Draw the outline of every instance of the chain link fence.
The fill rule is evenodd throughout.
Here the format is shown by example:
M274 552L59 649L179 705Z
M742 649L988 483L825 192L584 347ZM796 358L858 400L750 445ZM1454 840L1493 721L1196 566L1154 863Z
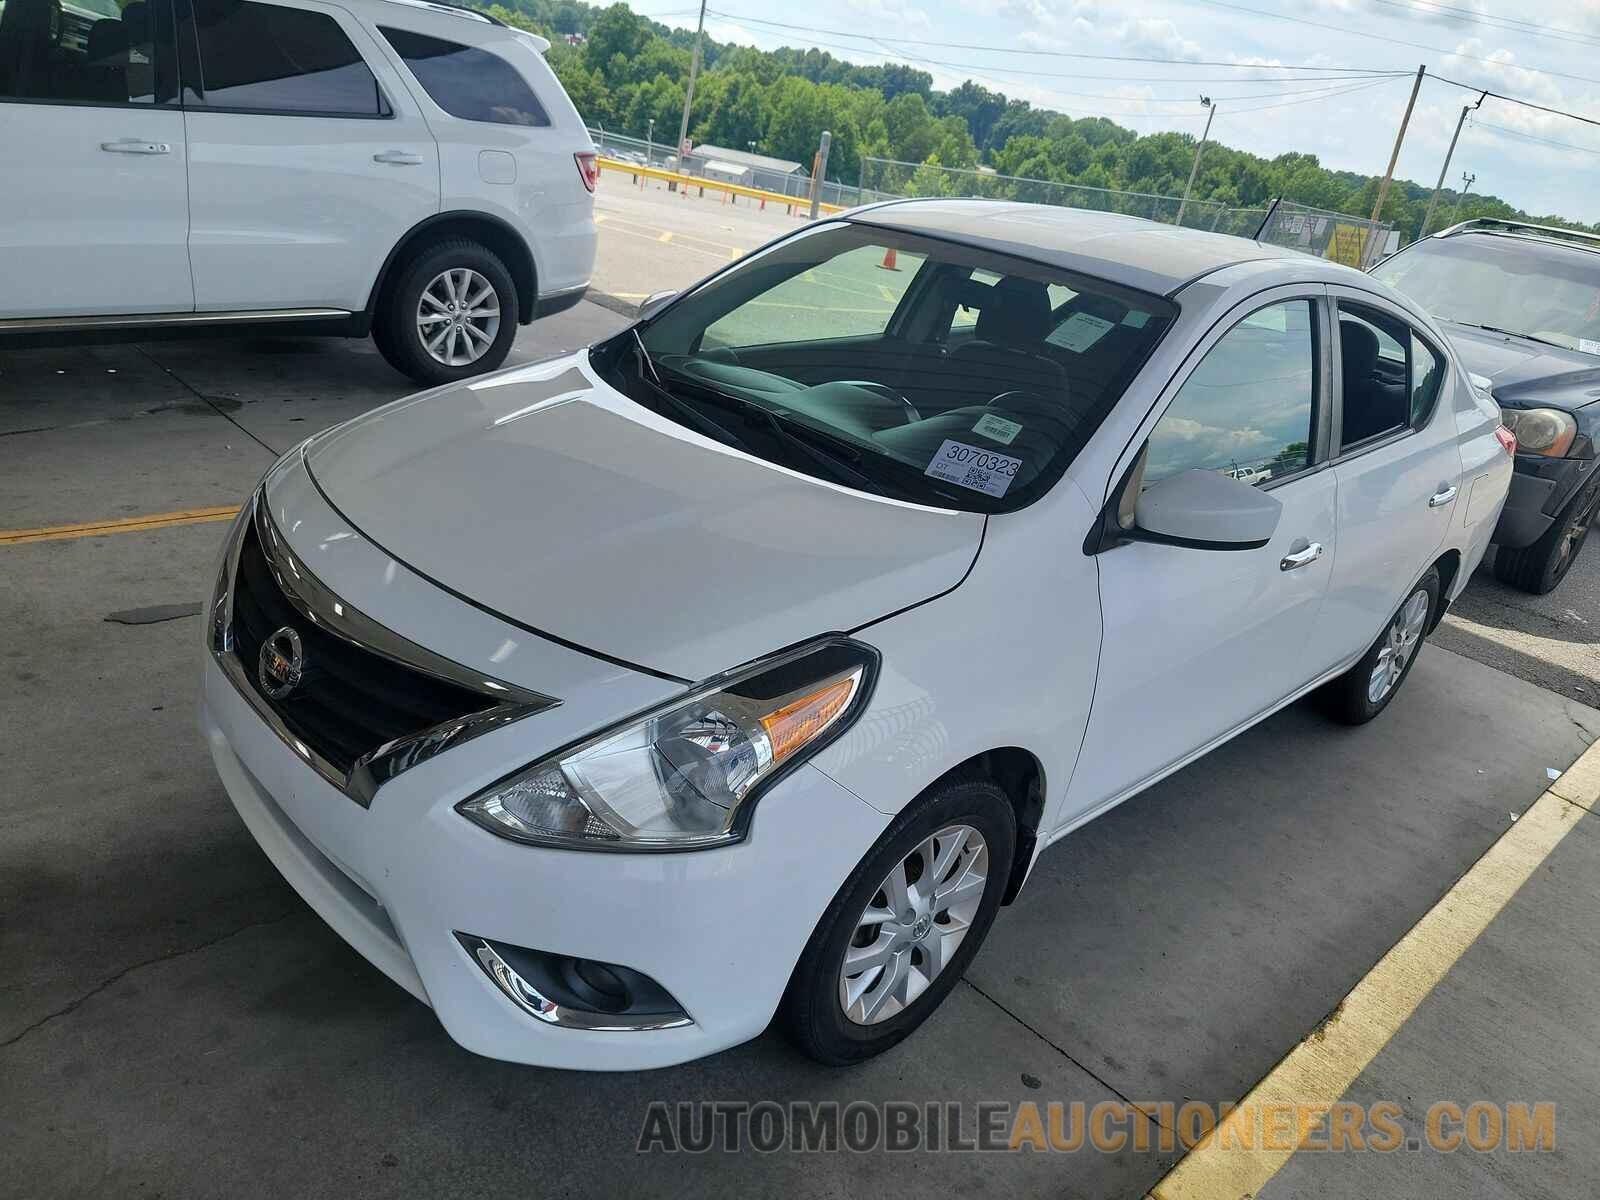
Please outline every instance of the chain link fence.
M1285 201L1269 207L1231 207L1210 201L1103 188L869 157L863 159L856 204L913 196L953 196L1003 199L1122 214L1185 227L1253 238L1275 244L1359 267L1369 265L1384 249L1390 226L1360 218Z

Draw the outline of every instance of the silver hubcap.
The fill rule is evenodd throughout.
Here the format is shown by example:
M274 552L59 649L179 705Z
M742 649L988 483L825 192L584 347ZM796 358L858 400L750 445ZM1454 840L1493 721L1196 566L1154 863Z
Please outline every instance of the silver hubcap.
M478 360L495 341L500 327L499 297L490 282L471 268L453 268L440 273L422 291L416 315L417 324L422 343L432 358L446 366L466 366Z
M839 976L839 1001L848 1020L869 1026L887 1019L906 1009L927 989L955 955L976 916L988 883L989 857L986 842L977 830L961 824L944 828L924 840L890 871L860 916L845 953Z
M1429 608L1429 597L1425 590L1419 589L1406 602L1390 627L1369 680L1368 697L1371 703L1379 703L1395 688L1420 642Z

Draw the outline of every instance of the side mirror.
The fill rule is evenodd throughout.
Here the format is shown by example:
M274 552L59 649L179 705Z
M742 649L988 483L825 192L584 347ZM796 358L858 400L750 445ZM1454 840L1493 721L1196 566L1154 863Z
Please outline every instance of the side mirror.
M1264 547L1274 534L1281 514L1281 503L1269 493L1214 471L1192 469L1158 482L1137 496L1133 528L1122 532L1127 538L1199 549L1222 550L1246 550Z
M651 294L645 298L639 306L638 315L640 320L648 319L674 299L678 293L674 290L662 290Z

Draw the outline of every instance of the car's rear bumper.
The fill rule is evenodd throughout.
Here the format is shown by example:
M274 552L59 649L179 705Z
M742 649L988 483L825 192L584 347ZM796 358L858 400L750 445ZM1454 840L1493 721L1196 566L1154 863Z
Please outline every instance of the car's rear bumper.
M482 762L451 771L452 757L479 758L491 739L470 743L408 771L384 786L369 809L360 807L310 768L257 715L208 654L204 667L201 726L225 789L252 835L293 887L352 946L413 995L432 1006L451 1037L471 1051L513 1061L576 1069L637 1069L671 1065L739 1044L766 1028L818 918L889 819L812 767L797 771L761 800L747 841L724 849L674 854L610 854L533 847L498 838L453 811L471 785L454 790L451 781L482 775ZM648 975L668 991L692 1020L685 1026L647 1030L592 1030L544 1024L510 1002L463 946L457 933L547 952L621 964Z
M1553 459L1532 455L1517 455L1508 497L1491 541L1498 546L1523 548L1538 540L1548 529L1571 499L1591 476L1596 466L1596 459Z

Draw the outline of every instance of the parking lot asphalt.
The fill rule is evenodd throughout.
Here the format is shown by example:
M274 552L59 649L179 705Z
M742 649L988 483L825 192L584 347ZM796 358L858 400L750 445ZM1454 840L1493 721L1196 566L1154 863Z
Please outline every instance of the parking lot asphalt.
M651 1101L907 1101L958 1103L969 1135L980 1102L1095 1102L1234 1101L1335 1008L1343 996L1600 732L1600 715L1574 695L1541 687L1433 644L1383 719L1356 731L1332 726L1298 704L1073 835L1047 854L951 999L909 1043L861 1068L829 1072L799 1058L772 1034L705 1061L659 1072L598 1076L531 1069L475 1058L451 1044L427 1009L386 980L310 913L256 848L228 804L193 725L200 630L195 616L130 626L105 620L111 612L199 600L224 526L210 520L0 546L0 963L0 1189L22 1196L481 1195L534 1189L540 1194L854 1194L912 1186L1025 1195L1140 1196L1180 1157L1147 1126L1150 1148L1104 1153L636 1154ZM235 505L274 455L316 429L411 390L365 343L252 339L0 353L0 529L43 527ZM520 358L583 342L619 325L615 313L587 304L521 332Z

